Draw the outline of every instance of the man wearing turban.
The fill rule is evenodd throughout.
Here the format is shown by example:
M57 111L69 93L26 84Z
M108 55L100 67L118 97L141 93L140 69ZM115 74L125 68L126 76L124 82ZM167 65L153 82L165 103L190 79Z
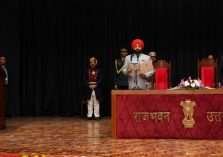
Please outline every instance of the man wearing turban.
M143 54L142 51L144 48L144 42L140 39L134 39L131 44L131 49L132 47L133 53L130 55L129 55L126 57L122 72L127 75L129 76L128 79L129 85L129 89L146 89L146 85L148 78L149 78L154 74L154 70L150 71L146 73L139 73L138 75L137 71L140 69L134 69L129 66L130 64L135 65L139 65L146 61L150 60L150 56ZM135 73L135 75L132 75L132 73Z
M88 110L87 115L87 120L91 120L94 116L96 120L100 120L100 104L102 97L102 91L101 87L102 81L102 75L101 71L97 66L97 60L95 57L91 57L89 61L89 68L85 71L84 76L84 82L85 86L84 95L86 101L87 99L87 106Z

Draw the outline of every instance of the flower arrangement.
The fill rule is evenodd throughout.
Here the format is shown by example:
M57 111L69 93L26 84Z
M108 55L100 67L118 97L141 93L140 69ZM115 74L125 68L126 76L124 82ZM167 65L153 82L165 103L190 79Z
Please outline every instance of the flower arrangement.
M191 77L187 77L189 78L185 80L183 79L181 79L181 81L179 85L177 87L181 88L192 89L198 89L205 88L203 83L202 82L199 78L197 79L191 79Z

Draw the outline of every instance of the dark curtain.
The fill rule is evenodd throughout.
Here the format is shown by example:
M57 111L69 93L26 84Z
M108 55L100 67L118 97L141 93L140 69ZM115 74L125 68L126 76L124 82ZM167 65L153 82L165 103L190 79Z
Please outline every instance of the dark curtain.
M173 0L169 1L163 0L131 0L127 1L115 0L100 0L96 1L84 0L67 1L63 0L17 0L4 2L3 13L11 12L4 16L0 16L6 21L5 28L0 27L5 36L12 38L17 37L16 42L7 41L10 50L14 52L9 54L6 49L2 49L5 54L9 55L8 60L9 68L11 76L16 75L11 81L9 89L10 97L13 101L9 102L9 107L8 112L14 112L11 114L30 115L53 115L66 116L79 115L83 84L82 79L83 70L87 67L89 57L94 55L99 61L99 66L102 70L104 75L104 92L103 115L110 115L111 107L110 99L113 86L113 77L114 61L119 55L119 49L124 46L130 50L131 41L136 38L141 38L145 43L144 53L148 54L149 50L157 52L157 59L164 59L172 62L172 85L174 86L178 84L181 78L185 78L189 76L193 78L197 78L197 59L205 57L211 54L215 57L219 57L223 51L223 4L221 0ZM9 35L11 30L16 30ZM18 63L17 67L12 65ZM0 38L3 41L4 36Z

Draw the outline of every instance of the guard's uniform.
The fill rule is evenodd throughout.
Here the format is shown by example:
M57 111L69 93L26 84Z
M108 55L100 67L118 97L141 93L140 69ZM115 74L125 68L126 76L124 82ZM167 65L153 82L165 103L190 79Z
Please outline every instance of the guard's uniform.
M99 118L100 116L100 102L102 98L101 84L102 82L102 74L100 70L101 69L96 68L92 69L93 68L89 68L89 69L85 71L84 76L85 89L84 92L85 93L84 96L88 103L87 108L88 106L88 110L87 117L91 117L94 115L95 118ZM93 90L89 87L92 85L92 86L96 86ZM90 61L94 60L91 57ZM95 57L94 59L96 59Z
M125 60L125 58L120 58L116 60L115 61L115 69L114 80L115 84L117 87L117 89L128 89L128 76L126 75L122 72L122 68L124 64Z

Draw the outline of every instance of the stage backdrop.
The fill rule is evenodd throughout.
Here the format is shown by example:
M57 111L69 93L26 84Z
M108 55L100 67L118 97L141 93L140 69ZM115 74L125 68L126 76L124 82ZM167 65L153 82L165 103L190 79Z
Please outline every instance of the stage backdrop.
M9 79L7 113L18 115L53 115L68 116L79 115L80 111L80 103L82 95L82 73L87 64L89 57L93 55L99 59L99 64L104 74L104 96L103 111L104 115L110 115L110 91L113 86L114 60L118 57L120 48L124 46L129 49L131 41L135 38L141 38L145 43L145 47L144 52L157 51L157 59L165 59L172 62L172 85L176 85L181 79L189 76L196 77L196 62L198 58L206 57L211 54L218 58L223 51L223 13L221 0L174 0L170 1L162 0L142 0L138 1L134 0L125 1L117 0L101 0L97 1L87 0L76 0L71 2L64 0L9 0L0 2L0 51L7 56L8 62Z

